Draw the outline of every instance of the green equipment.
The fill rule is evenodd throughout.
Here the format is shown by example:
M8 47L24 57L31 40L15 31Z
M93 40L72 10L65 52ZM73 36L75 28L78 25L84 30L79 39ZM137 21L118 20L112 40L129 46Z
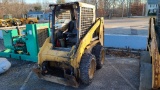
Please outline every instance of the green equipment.
M12 58L22 60L37 62L38 61L38 57L37 56L40 48L48 37L50 36L50 27L49 23L44 23L42 24L27 24L26 27L17 27L9 28L5 28L2 30L3 34L4 41L4 45L6 49L1 51L0 53L0 57Z

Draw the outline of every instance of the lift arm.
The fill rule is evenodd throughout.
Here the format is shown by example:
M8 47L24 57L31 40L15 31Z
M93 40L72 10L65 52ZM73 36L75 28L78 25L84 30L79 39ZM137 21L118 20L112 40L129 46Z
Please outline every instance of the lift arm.
M74 60L71 64L73 67L74 65L76 69L77 68L79 67L79 62L80 64L81 58L82 56L85 51L86 47L91 43L93 36L93 35L96 30L99 31L99 34L102 34L101 32L105 31L103 30L104 28L104 19L101 17L100 19L99 17L95 23L88 32L85 36L81 41L78 48L77 52L75 56L77 57L72 60ZM100 40L101 39L103 39L104 34L103 36L101 35L99 38L99 40L96 40L99 41L97 43L101 41L103 42L103 40Z

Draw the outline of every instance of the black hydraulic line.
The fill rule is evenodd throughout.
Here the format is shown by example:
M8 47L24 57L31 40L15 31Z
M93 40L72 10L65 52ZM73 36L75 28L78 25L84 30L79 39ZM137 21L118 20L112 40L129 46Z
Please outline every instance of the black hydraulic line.
M51 30L52 34L51 38L53 47L55 47L55 41L54 37L55 29L55 9L56 9L55 7L52 11L52 32Z

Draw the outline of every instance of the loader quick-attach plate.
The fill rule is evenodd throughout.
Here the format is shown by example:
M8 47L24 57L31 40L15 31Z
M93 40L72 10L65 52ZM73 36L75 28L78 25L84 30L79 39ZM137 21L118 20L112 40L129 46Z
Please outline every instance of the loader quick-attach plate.
M69 86L76 87L76 89L79 85L79 84L74 76L70 75L64 74L64 78L54 76L50 75L43 75L41 74L41 70L39 69L33 69L33 70L40 79L52 82L64 85Z

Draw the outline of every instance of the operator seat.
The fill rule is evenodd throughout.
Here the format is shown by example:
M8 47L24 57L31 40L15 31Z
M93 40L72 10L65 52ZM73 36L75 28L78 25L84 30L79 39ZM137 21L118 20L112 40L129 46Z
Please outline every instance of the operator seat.
M77 33L76 26L76 22L77 21L74 20L70 21L68 26L68 30L65 34L66 39L65 43L66 41L66 46L71 46L76 44L77 40Z
M68 28L68 32L72 33L72 32L74 28L74 21L70 21L69 24Z

